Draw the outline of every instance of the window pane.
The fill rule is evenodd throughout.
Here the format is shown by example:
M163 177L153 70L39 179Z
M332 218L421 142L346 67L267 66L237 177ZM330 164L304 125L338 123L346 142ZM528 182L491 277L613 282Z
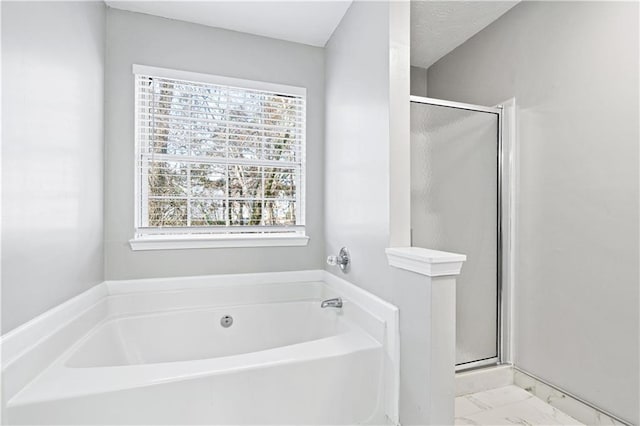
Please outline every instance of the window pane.
M262 217L263 213L261 201L250 201L230 200L230 225L234 225L257 226L262 224Z
M278 226L292 225L296 225L295 208L295 201L285 200L278 200L274 201L265 201L264 213L263 213L265 225L280 225Z
M205 226L226 225L226 203L221 200L197 200L191 202L191 226Z
M208 83L138 74L136 78L136 143L139 162L141 216L137 223L152 227L203 227L296 225L296 202L300 202L299 185L303 168L304 115L305 105L304 96L272 93L267 90L248 89Z
M263 137L262 133L254 128L248 127L242 128L229 128L229 157L234 158L259 159L263 156L261 152Z
M226 129L225 127L221 127L214 124L195 122L191 134L192 138L190 146L191 150L191 155L196 156L225 158L227 150Z
M293 169L273 168L265 168L265 199L276 198L286 198L295 199L295 193L296 189L295 180L295 173Z
M252 166L230 165L229 168L229 198L262 198L262 175L261 168Z
M149 164L148 177L148 184L149 196L175 196L186 195L188 190L187 175L187 164L176 162L166 162L152 162Z
M226 166L213 164L192 164L190 174L190 194L194 197L221 198L226 198L226 183L227 179L226 172Z
M150 199L148 202L149 226L163 227L187 226L187 203L186 199Z

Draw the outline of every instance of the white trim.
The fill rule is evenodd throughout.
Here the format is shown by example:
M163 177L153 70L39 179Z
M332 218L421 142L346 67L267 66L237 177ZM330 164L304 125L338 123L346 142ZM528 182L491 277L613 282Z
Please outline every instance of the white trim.
M185 231L185 227L141 227L137 229L140 231L140 236L151 238L172 237L178 238L187 235L193 236L195 238L203 238L219 236L224 234L233 235L242 235L247 234L259 237L265 235L305 236L305 227L300 225L286 226L245 226L236 225L227 227L200 227L192 226L187 229L186 232L180 233L180 231Z
M516 99L512 98L500 104L503 108L502 133L503 165L502 208L502 255L503 259L502 266L502 292L500 309L502 309L502 350L501 363L512 363L515 358L514 341L514 320L513 315L514 299L514 288L516 276L516 264L515 259L516 241L517 201L519 172L518 157Z
M474 361L467 362L455 365L455 369L456 373L465 371L497 365L499 361L498 355L493 357L487 358Z
M262 234L258 235L248 234L225 234L223 235L188 235L168 236L164 235L160 236L150 235L139 237L129 240L130 247L133 251L156 250L192 249L203 248L228 248L251 247L282 247L307 246L310 237L297 234Z
M129 280L118 280L104 281L109 295L119 295L133 293L156 291L165 291L188 290L224 286L255 285L276 283L280 284L308 282L322 282L325 276L324 270L304 270L299 271L235 274L224 274L158 278L135 279Z
M475 111L497 114L501 113L500 112L500 107L488 107L472 104L439 99L412 95L410 97L410 102L435 105L446 107Z
M450 276L459 275L463 262L467 260L465 255L446 252L416 247L404 247L402 248L388 248L385 250L390 266L432 277L443 276Z
M303 120L301 124L301 135L302 139L301 141L300 150L296 155L300 156L300 176L299 187L296 192L296 202L295 209L297 225L306 226L306 181L307 165L306 161L307 125L307 98L306 89L304 89L304 93L303 95L304 101L302 105L303 109L302 114Z
M228 86L236 88L266 91L299 96L306 96L307 88L260 81L242 79L187 71L133 64L132 69L133 74L149 75L154 77L178 79L191 82L206 83Z

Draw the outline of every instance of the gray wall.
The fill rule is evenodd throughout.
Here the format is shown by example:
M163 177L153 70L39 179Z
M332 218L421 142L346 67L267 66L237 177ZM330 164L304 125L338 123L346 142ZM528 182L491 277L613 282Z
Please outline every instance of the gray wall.
M409 3L360 1L352 4L326 46L326 107L325 220L326 254L337 254L341 246L347 246L353 256L349 271L344 277L351 282L387 300L393 300L393 287L389 281L389 268L385 251L390 245L409 246L410 215L409 130ZM340 274L337 267L326 266L328 270Z
M327 254L337 254L341 246L348 246L352 256L352 263L346 279L387 300L391 300L391 287L389 283L389 268L384 250L389 243L389 4L385 2L354 2L326 45L326 102L325 229ZM330 271L339 274L337 267L329 267Z
M638 117L638 4L634 2L523 2L431 67L428 74L429 97L491 105L515 96L518 107L518 128L520 148L515 306L516 365L638 425L638 260L639 256Z
M105 6L100 2L2 2L2 294L2 333L8 331L89 288L103 279L103 108L104 32Z
M427 365L431 348L423 343L429 339L429 332L418 319L429 317L429 304L427 278L415 275L416 279L397 279L402 276L388 266L385 249L391 245L409 246L410 177L409 172L409 12L408 2L362 2L353 3L326 46L326 129L325 216L326 254L336 254L342 245L349 247L352 260L350 270L344 276L335 266L327 269L400 307L401 358L400 401L400 420L402 424L424 424L430 414L429 395L424 392L428 381Z
M119 279L228 273L260 272L318 268L322 267L324 247L323 238L324 78L324 49L309 46L114 9L108 9L107 18L106 119L105 273L107 279ZM291 247L173 250L151 251L131 251L127 241L134 236L134 105L132 63L307 87L307 176L306 225L310 241L307 247Z
M427 69L421 67L415 66L410 66L410 94L412 95L426 97L427 95Z

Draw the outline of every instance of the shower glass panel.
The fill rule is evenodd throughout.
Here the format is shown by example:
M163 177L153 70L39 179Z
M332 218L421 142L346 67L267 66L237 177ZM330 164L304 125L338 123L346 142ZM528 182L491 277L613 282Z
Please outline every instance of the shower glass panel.
M497 112L480 111L448 106L415 102L411 102L411 211L412 245L416 246L466 254L467 259L457 280L456 303L456 364L473 366L497 362L498 354L498 283L499 159L499 116Z

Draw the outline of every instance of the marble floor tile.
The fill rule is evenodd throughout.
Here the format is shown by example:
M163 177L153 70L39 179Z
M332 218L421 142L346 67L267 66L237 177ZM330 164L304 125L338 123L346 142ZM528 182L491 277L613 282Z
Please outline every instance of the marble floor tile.
M456 417L463 417L483 411L491 409L492 408L483 404L479 404L471 398L465 397L456 397L455 400L455 413Z
M507 386L480 392L470 395L472 397L476 400L490 407L494 408L520 401L533 397L532 394L517 386L513 385Z
M527 426L548 425L580 425L581 423L538 398L515 386L504 387L476 393L456 398L456 425L523 425Z
M514 384L522 388L553 407L569 415L583 424L598 426L609 425L620 425L624 424L604 413L593 408L563 392L546 384L523 372L515 370L514 373Z

